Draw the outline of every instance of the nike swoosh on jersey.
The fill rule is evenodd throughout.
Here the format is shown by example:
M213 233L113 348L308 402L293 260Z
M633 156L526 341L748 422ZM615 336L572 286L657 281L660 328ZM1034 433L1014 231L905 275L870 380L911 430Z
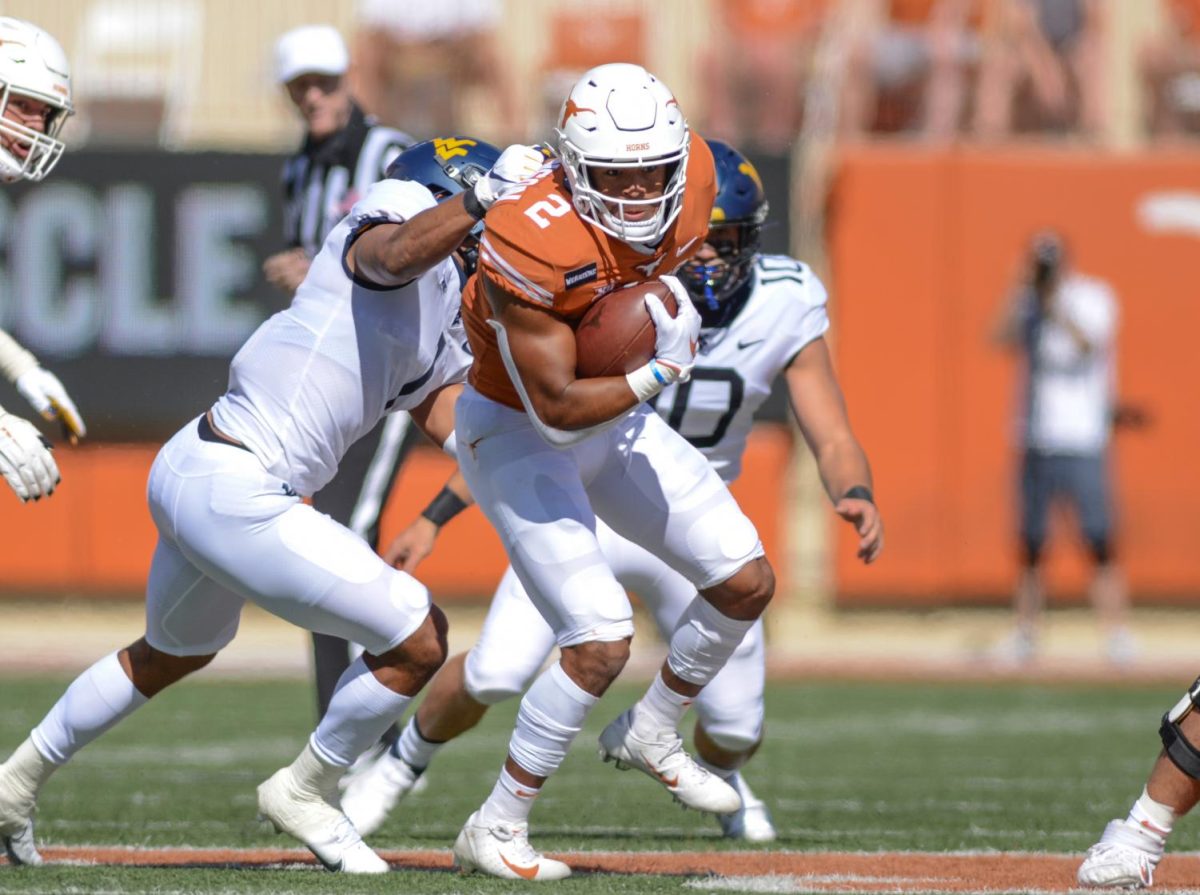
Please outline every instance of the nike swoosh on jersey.
M699 237L694 237L676 249L675 256L678 257L688 250L688 249Z
M740 340L736 343L739 350L743 350L754 345L764 342L765 338L761 338L753 340Z

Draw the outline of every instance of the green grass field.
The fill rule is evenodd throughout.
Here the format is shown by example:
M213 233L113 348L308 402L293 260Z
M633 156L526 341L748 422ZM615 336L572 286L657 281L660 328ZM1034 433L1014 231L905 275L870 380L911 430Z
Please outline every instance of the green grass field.
M1061 685L804 682L771 684L768 694L767 740L746 776L771 806L782 838L766 847L723 842L712 819L678 809L650 780L636 773L619 773L595 758L594 741L601 727L637 695L641 688L619 687L605 697L559 774L547 786L532 817L533 844L547 851L693 850L745 848L800 850L1001 850L1079 852L1089 846L1109 818L1125 814L1157 751L1157 719L1180 694L1168 688ZM46 786L40 806L39 837L46 844L163 847L290 847L295 844L255 823L254 786L298 752L312 723L312 692L303 682L206 681L201 677L165 694L85 751ZM425 893L526 891L537 886L435 872L395 872L382 879L336 877L317 870L168 869L58 866L45 868L0 868L0 893L340 892ZM496 708L478 729L445 748L428 773L430 788L411 797L371 841L382 849L448 849L464 819L489 792L502 759L516 703ZM0 752L8 754L57 697L65 681L0 677ZM577 892L696 892L696 883L679 878L593 874L558 885ZM1200 830L1185 821L1172 840L1172 852L1198 848Z

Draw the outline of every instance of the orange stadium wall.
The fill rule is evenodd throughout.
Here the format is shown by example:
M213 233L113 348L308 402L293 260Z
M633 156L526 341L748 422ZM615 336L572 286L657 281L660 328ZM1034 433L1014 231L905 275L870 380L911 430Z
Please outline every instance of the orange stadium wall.
M988 344L988 330L1012 282L1031 233L1051 225L1065 233L1078 271L1105 279L1115 288L1121 307L1118 364L1120 398L1143 406L1152 416L1149 428L1118 433L1113 449L1119 529L1117 548L1137 600L1194 601L1200 593L1200 473L1195 462L1200 436L1200 154L1182 152L1111 156L1064 151L937 151L866 147L843 155L830 205L830 246L837 360L856 429L870 452L889 533L886 556L869 570L854 561L852 540L841 526L835 562L838 593L844 604L997 600L1011 591L1016 561L1016 459L1014 440L1018 370L1013 360ZM1067 520L1059 519L1047 567L1052 594L1074 600L1084 593L1087 565Z
M4 487L0 505L0 598L71 593L87 596L140 597L155 542L155 532L145 501L146 481L158 444L86 446L57 452L63 483L50 499L22 506ZM474 508L447 526L435 551L417 572L438 600L489 598L506 565L500 542L480 512ZM792 438L786 426L763 424L752 432L743 473L734 489L747 513L754 519L770 554L782 560L782 482L787 477ZM432 447L420 447L408 458L386 507L381 528L385 542L403 528L437 492L454 467L449 459Z

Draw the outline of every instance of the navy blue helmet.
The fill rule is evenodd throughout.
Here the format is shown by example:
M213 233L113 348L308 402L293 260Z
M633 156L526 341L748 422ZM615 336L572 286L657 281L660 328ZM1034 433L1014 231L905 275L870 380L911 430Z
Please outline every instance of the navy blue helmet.
M392 179L415 181L427 187L440 202L469 188L492 167L500 155L500 150L492 144L469 137L457 136L430 140L415 144L400 153L387 169L386 176ZM459 251L468 275L473 272L477 258L478 240L484 226L481 220L472 230Z
M725 306L731 298L744 298L740 293L748 290L755 255L760 247L762 226L768 216L769 206L760 177L751 162L729 144L716 140L707 140L715 161L717 193L714 202L707 241L717 252L718 258L705 262L692 259L681 269L680 276L705 320L705 325L722 325L732 318L731 308Z

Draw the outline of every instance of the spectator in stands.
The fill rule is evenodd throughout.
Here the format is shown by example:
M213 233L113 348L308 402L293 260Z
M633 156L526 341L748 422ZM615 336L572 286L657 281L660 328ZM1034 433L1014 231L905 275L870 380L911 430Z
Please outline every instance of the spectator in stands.
M1019 352L1025 368L1021 422L1022 449L1020 534L1022 547L1021 571L1015 594L1016 630L1002 657L1023 663L1035 657L1038 627L1045 600L1041 569L1050 509L1060 499L1072 505L1095 566L1089 594L1107 638L1107 658L1119 664L1132 658L1132 641L1127 628L1128 598L1114 552L1111 500L1107 454L1115 402L1115 343L1119 311L1115 296L1107 283L1072 271L1063 238L1051 230L1036 235L1030 246L1024 281L1009 299L995 330L996 341Z
M784 153L799 134L803 107L803 98L823 24L832 5L831 0L719 0L714 11L714 27L720 39L710 42L713 49L702 56L700 66L709 103L705 133L715 138L738 141L771 152Z
M1147 133L1152 139L1200 133L1200 0L1162 0L1161 6L1165 21L1159 32L1146 40L1140 49L1138 60Z
M1019 133L1040 132L1077 133L1087 138L1098 138L1104 130L1106 83L1103 54L1106 13L1102 0L1007 0L994 6L996 20L986 43L981 64L974 128L976 135L989 141Z
M853 25L842 102L842 136L852 138L871 131L918 131L928 138L942 140L955 137L965 113L968 82L978 59L985 0L860 0Z
M397 2L393 0L357 0L358 32L355 44L354 90L366 108L385 121L402 121L414 133L430 136L458 133L465 129L480 130L473 125L481 106L484 110L483 130L504 138L524 135L524 116L509 70L503 63L496 34L503 10L502 0L437 0L433 2Z

